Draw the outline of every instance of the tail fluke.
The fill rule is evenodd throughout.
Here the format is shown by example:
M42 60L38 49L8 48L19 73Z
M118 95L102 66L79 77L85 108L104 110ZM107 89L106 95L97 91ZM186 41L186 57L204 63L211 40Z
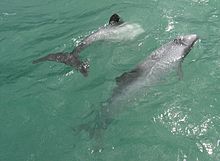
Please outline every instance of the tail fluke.
M60 62L64 63L66 58L67 58L67 54L63 53L56 53L54 54L49 54L45 56L35 60L31 63L35 64L38 63L45 61L53 61Z
M91 153L99 152L103 150L104 146L103 145L103 139L104 131L105 129L99 127L96 123L92 122L89 122L81 124L74 128L73 129L74 133L77 134L81 133L83 131L88 133L90 139L94 140L94 143L90 149L91 151Z
M67 65L74 67L75 69L79 71L85 76L89 75L88 74L88 70L89 66L88 63L84 62L80 60L79 56L72 53L65 53L59 52L61 53L49 54L47 55L38 59L33 61L32 63L34 64L46 61L53 61L66 64Z
M110 105L108 101L100 104L101 108L99 109L93 109L90 113L83 117L83 123L78 125L73 128L73 132L76 134L81 134L79 133L83 132L87 133L90 139L94 140L94 142L93 146L91 150L93 150L90 152L98 152L102 151L104 147L103 144L103 139L104 133L108 127L112 122L114 119L112 114L113 114L110 110Z

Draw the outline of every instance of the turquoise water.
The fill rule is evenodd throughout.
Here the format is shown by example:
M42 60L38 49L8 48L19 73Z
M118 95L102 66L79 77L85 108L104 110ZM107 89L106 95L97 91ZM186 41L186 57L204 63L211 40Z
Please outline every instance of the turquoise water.
M0 118L0 161L88 161L92 160L111 161L220 161L220 89L219 85L220 79L220 37L220 1L214 0L138 0L134 1L102 0L91 1L85 0L78 1L72 0L36 0L1 0L0 5ZM163 82L151 88L144 97L138 98L123 113L119 113L115 119L105 131L102 138L103 149L98 152L93 152L95 141L89 137L87 132L75 133L72 129L86 120L93 121L90 117L85 117L89 112L100 109L100 104L110 97L115 84L115 77L131 69L155 49L179 35L193 33L200 35L200 40L183 62L184 79L179 81L175 73L166 78ZM63 51L71 51L79 40L101 26L107 23L109 18L114 13L118 13L124 21L140 24L145 31L144 33L132 40L119 42L104 41L95 43L83 51L81 55L82 59L89 59L90 63L89 77L85 78L70 67L58 63L50 62L34 65L30 62L49 53Z

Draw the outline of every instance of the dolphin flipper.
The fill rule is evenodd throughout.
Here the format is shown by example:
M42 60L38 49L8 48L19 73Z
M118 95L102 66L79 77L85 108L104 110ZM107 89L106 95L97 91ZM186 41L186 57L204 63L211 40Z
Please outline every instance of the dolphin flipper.
M74 54L68 53L64 53L60 52L60 53L49 54L45 56L33 61L32 63L34 64L46 61L53 61L61 63L63 63L70 66L75 68L75 69L80 71L84 76L87 76L88 74L88 67L89 67L87 63L83 62L79 59L79 57Z
M135 80L136 80L136 78L140 75L141 71L141 69L137 68L128 72L123 73L121 76L115 78L116 82L117 85L120 86L127 84Z
M181 61L178 65L177 69L177 73L179 80L183 80L183 72L182 67L182 63Z

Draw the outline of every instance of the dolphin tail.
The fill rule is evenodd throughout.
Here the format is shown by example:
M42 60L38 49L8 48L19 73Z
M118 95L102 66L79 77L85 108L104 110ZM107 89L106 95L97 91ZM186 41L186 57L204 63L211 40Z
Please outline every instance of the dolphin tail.
M104 129L97 126L97 124L92 121L92 122L83 123L79 125L74 128L73 127L73 132L77 135L84 131L84 132L88 133L90 139L95 141L93 143L93 144L91 148L91 152L93 153L94 152L98 152L103 149L104 145L103 147L103 141Z
M93 152L97 152L103 149L103 139L104 133L108 126L113 120L114 119L107 118L104 116L103 118L103 115L100 115L100 111L93 110L93 111L88 114L88 115L84 117L84 119L90 117L94 117L88 121L84 123L80 124L74 128L73 129L74 133L78 135L79 134L84 131L84 132L88 133L89 138L93 140L94 140L95 145L93 145Z
M86 122L88 123L83 123L79 125L75 128L73 128L74 132L76 132L76 134L78 134L83 131L87 132L89 136L90 139L94 139L99 137L102 130L102 129L97 127L95 123L91 122Z
M74 128L73 129L77 134L83 131L87 132L89 135L89 136L91 139L96 137L96 133L97 135L99 130L100 131L102 129L103 129L100 125L100 120L98 116L98 112L97 114L98 111L94 110L93 109L90 113L83 117L83 119L89 118L95 116L95 118L91 119L93 120L88 121L85 123L80 124Z
M53 61L66 64L67 65L74 67L75 69L79 71L85 76L89 75L88 74L88 70L89 66L87 62L84 62L80 60L79 56L74 54L75 53L64 53L60 52L60 53L49 54L45 56L35 60L32 63L34 64L46 61Z

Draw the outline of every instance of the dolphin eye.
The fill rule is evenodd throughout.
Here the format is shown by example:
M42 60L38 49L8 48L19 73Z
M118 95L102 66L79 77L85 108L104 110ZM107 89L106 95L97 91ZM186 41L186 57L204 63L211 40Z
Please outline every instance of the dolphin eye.
M176 38L175 40L174 38L174 42L177 44L181 44L181 39L180 38Z
M174 42L178 45L186 45L186 43L185 43L183 38L178 38L174 39Z

